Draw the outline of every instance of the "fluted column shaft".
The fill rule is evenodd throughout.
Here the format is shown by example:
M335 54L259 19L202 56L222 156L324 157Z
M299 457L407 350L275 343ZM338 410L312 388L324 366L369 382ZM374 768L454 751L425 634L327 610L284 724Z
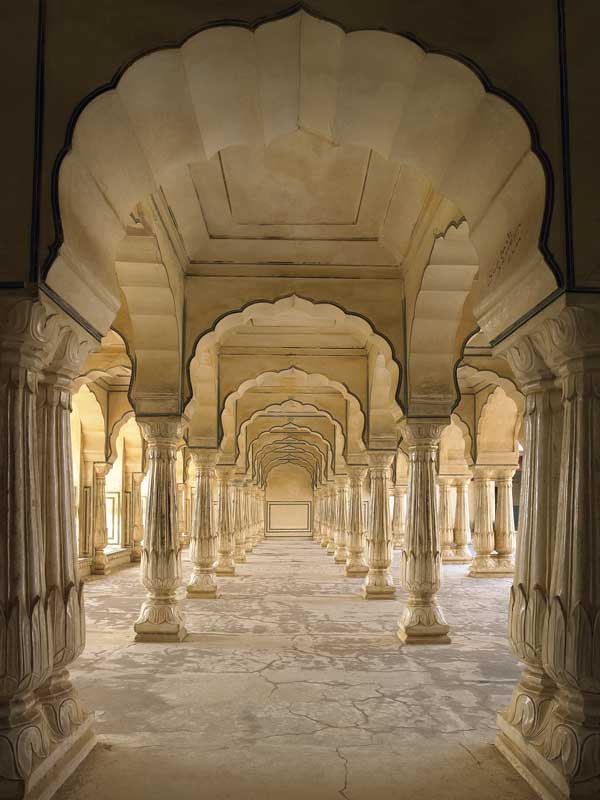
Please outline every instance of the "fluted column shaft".
M178 530L180 541L180 547L182 548L186 547L189 539L189 535L187 529L186 511L185 502L185 482L177 483L177 508Z
M436 422L408 419L405 424L405 435L409 448L409 486L407 527L405 547L401 555L401 583L409 594L407 605L399 621L398 636L403 643L449 643L449 627L437 602L437 595L441 581L441 547L437 521L435 487L435 465L440 436L445 425L443 421Z
M600 314L582 306L567 305L557 309L505 353L527 394L526 451L522 482L521 518L509 619L511 647L526 664L509 708L498 716L500 731L495 744L536 789L542 783L547 797L582 799L600 797L600 516L598 503L600 484L598 453L600 449ZM560 414L553 376L559 379L561 390ZM557 442L560 438L560 456L557 458Z
M230 576L235 575L234 546L231 513L231 486L230 481L233 474L233 467L224 465L217 465L216 470L218 485L218 556L216 564L216 574L220 576Z
M147 444L148 470L148 494L144 538L141 561L141 579L148 592L134 627L137 641L181 641L186 635L183 617L175 592L182 580L181 549L177 513L177 494L176 453L182 437L182 419L178 417L138 417L137 421Z
M392 523L393 545L394 549L403 549L405 536L406 524L406 508L408 487L403 484L398 484L393 487L393 495L394 499L393 510Z
M494 482L490 468L476 467L474 477L475 499L474 527L472 544L475 554L469 572L469 576L476 577L495 576L497 572L497 565L492 555L495 545L494 522L495 513Z
M348 557L347 541L348 527L348 476L339 476L336 491L336 509L337 531L336 544L334 556L335 563L342 564L346 564Z
M250 510L249 491L248 484L245 482L242 490L242 513L245 536L245 545L246 553L252 553L255 543L255 537L250 518Z
M131 561L138 562L141 560L141 544L144 537L144 528L141 486L145 476L142 472L132 474L132 534L133 544L131 554Z
M87 719L87 725L66 669L81 650L86 639L80 584L77 571L70 430L70 380L93 345L88 336L38 296L23 292L5 292L0 300L0 509L3 527L0 537L0 785L7 797L26 798L37 773L45 774L45 759L55 747L66 775L73 769L68 763L76 741L83 757L95 742ZM79 732L87 730L85 741Z
M363 588L363 596L367 599L389 599L395 596L396 591L390 571L392 556L392 547L387 483L390 466L393 460L393 454L386 452L370 452L369 457L369 470L371 490L369 542L369 569Z
M329 535L326 554L334 556L338 534L338 507L337 496L338 490L337 486L333 486L330 491L329 500L329 516L330 522L329 531Z
M499 717L500 727L513 726L526 740L539 741L545 734L547 719L557 687L542 665L542 643L550 583L557 514L562 422L561 392L530 338L526 337L506 354L526 398L524 425L525 437L521 497L520 533L518 539L513 583L510 594L508 632L511 649L524 666L519 682L513 693L511 704Z
M454 519L453 537L455 545L452 556L453 563L471 563L473 557L468 547L469 542L471 538L469 502L469 485L472 480L470 476L463 476L455 477L454 481L456 488L456 511Z
M369 569L364 552L365 534L362 516L362 486L367 473L367 468L363 466L349 466L350 495L348 528L349 532L348 547L348 558L346 566L346 574L350 577L357 577L366 575Z
M543 336L550 361L561 382L563 416L557 518L547 612L542 640L542 662L546 672L558 687L557 702L551 712L546 749L547 758L558 765L572 797L600 797L600 409L600 315L578 309L566 309L557 320L549 321Z
M83 583L79 577L74 505L72 492L73 482L73 468L70 424L71 414L72 381L79 372L87 355L92 348L92 342L71 332L61 343L53 361L40 386L39 423L41 498L42 518L45 540L45 564L47 604L53 624L53 670L51 676L37 691L37 696L49 723L53 738L59 741L67 737L84 724L89 728L92 719L83 710L78 694L70 680L68 668L85 648L85 616L83 598Z
M196 472L195 510L192 518L193 522L190 534L190 557L193 564L192 572L186 590L188 597L204 599L215 599L218 595L218 588L215 576L215 564L217 556L217 537L213 525L213 505L214 453L192 450L192 456Z
M495 481L497 489L497 497L495 527L495 553L494 557L497 572L512 574L514 570L514 558L515 536L512 484L512 478L516 469L512 467L495 470Z
M442 553L442 562L449 562L453 560L454 550L454 532L453 521L454 515L453 502L453 482L451 477L447 476L438 476L437 481L439 493L438 496L438 519L440 534Z
M244 522L244 517L242 505L243 499L243 487L242 483L238 478L232 486L233 514L234 546L234 559L236 563L246 563L246 544Z
M93 545L94 549L92 565L92 573L108 575L110 571L108 559L104 551L108 543L108 536L106 510L106 477L112 465L105 462L96 462L93 466L93 475L94 479L93 494Z

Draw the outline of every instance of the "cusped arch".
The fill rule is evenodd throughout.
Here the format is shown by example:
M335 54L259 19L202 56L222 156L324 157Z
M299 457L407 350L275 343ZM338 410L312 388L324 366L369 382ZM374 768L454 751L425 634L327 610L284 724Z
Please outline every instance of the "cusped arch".
M296 386L300 385L308 387L327 387L339 392L348 405L347 440L348 447L354 446L357 452L363 452L366 448L362 437L365 425L365 415L360 403L356 397L350 393L345 385L320 373L310 373L293 367L276 372L264 372L254 378L242 382L239 387L226 398L221 416L223 435L220 448L224 452L233 453L236 445L236 432L235 403L249 390L264 385L285 387L286 382L292 382Z
M482 409L477 422L478 463L496 463L501 464L518 463L518 438L521 421L521 417L516 403L501 386L497 386L489 395Z
M288 400L280 404L271 404L261 409L256 410L250 417L241 424L238 436L238 448L241 453L245 453L247 446L247 429L253 422L261 417L279 416L284 417L297 417L301 415L307 415L307 419L313 417L324 418L332 425L334 432L334 451L333 455L334 461L341 456L345 449L345 434L341 423L328 411L313 404L300 402L296 400ZM302 426L297 426L293 423L287 423L295 428L302 429ZM307 424L307 429L312 430Z
M550 168L538 145L534 127L472 67L449 55L429 51L409 37L380 31L345 31L302 10L280 19L255 26L223 25L202 30L181 43L139 58L80 104L70 124L66 144L54 169L53 200L57 233L46 267L48 284L97 329L106 330L120 303L113 259L135 206L175 180L183 208L192 189L185 179L187 166L235 145L262 146L300 127L336 145L363 145L424 175L432 189L455 204L467 218L482 270L483 297L479 314L494 328L488 307L501 291L511 290L504 325L553 293L559 278L546 243L552 193ZM497 260L504 246L511 250L511 259ZM518 288L525 281L530 289L526 294Z
M224 336L237 328L250 322L257 316L267 316L273 323L284 319L288 324L296 318L311 322L316 326L321 322L331 322L355 334L366 343L372 365L370 369L370 389L373 395L371 405L377 425L374 437L394 439L395 427L403 413L397 399L400 380L400 366L388 342L381 333L375 331L369 322L362 317L329 302L315 302L294 293L271 302L265 301L253 302L240 309L231 311L217 321L212 329L199 335L194 345L188 364L188 375L190 396L186 410L187 415L191 420L206 403L205 395L214 392L215 380L214 368L208 368L214 361L213 356ZM379 378L375 392L373 378L377 374ZM202 430L205 437L208 431Z

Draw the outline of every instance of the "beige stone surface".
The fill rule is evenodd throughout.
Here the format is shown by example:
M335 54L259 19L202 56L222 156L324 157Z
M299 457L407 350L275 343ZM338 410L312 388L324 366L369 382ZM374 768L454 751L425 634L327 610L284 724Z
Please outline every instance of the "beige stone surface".
M453 643L445 648L400 648L394 632L404 598L383 603L366 603L359 598L361 578L347 579L315 543L277 541L260 544L233 578L221 583L222 598L209 604L183 600L189 637L180 645L133 644L130 630L141 592L135 568L87 583L88 649L73 671L86 704L96 709L97 748L55 798L155 800L168 792L182 799L196 797L200 785L217 800L272 797L366 800L376 793L459 800L533 800L534 794L494 749L494 709L507 703L518 672L507 646L503 630L510 582L506 579L473 582L465 577L466 567L444 567L443 602L453 630ZM392 570L397 583L399 571L397 555Z

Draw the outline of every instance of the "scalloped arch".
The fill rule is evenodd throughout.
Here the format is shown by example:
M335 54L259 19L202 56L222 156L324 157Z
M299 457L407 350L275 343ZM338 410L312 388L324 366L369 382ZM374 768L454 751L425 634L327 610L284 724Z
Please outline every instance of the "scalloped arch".
M300 127L336 144L361 144L426 176L435 192L451 200L467 218L485 278L485 290L490 302L509 283L512 291L525 274L535 278L515 314L550 296L561 279L546 243L552 199L552 178L548 160L540 149L534 126L514 99L494 89L473 64L454 55L431 51L405 35L365 30L345 33L341 27L296 7L281 18L251 26L223 24L206 28L184 41L138 58L78 106L67 131L67 141L55 164L52 196L57 234L46 265L47 283L100 332L107 328L120 305L113 256L133 207L190 164L235 144L263 145ZM497 261L508 236L519 244L511 263ZM487 318L490 309L484 296L480 315Z

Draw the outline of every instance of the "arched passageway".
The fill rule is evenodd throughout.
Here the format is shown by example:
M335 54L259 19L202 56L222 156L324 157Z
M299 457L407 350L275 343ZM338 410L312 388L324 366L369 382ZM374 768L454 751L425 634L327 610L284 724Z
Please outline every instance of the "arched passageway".
M271 793L269 760L302 756L296 773L312 787L314 770L329 790L348 798L389 790L390 760L415 754L431 735L448 758L421 785L408 757L402 791L447 788L460 748L497 781L498 792L524 800L532 793L489 748L472 753L473 731L492 743L490 710L500 708L498 748L543 797L592 797L598 786L598 563L596 497L598 310L593 301L563 297L541 233L548 197L543 165L523 116L458 60L426 51L406 37L375 31L351 32L301 11L251 30L225 24L135 61L115 83L84 104L55 173L58 231L41 295L11 297L2 327L5 382L2 441L14 467L3 476L8 530L4 564L26 551L23 569L3 571L0 778L20 793L45 784L54 758L67 775L95 745L91 721L67 672L84 647L83 579L90 575L91 619L115 629L109 658L121 663L117 687L128 686L125 720L146 747L143 680L159 677L148 696L165 711L151 730L165 750L177 745L183 699L203 718L189 724L198 749L215 755L233 742L236 759L263 758L253 783L221 784L215 797ZM509 607L509 642L525 669L519 679L498 623L502 602ZM163 791L143 755L141 797ZM108 574L122 563L138 562L145 597L126 571ZM459 796L483 796L473 773ZM239 648L216 643L221 635L234 636ZM98 678L87 654L79 662ZM102 605L107 586L116 607Z

